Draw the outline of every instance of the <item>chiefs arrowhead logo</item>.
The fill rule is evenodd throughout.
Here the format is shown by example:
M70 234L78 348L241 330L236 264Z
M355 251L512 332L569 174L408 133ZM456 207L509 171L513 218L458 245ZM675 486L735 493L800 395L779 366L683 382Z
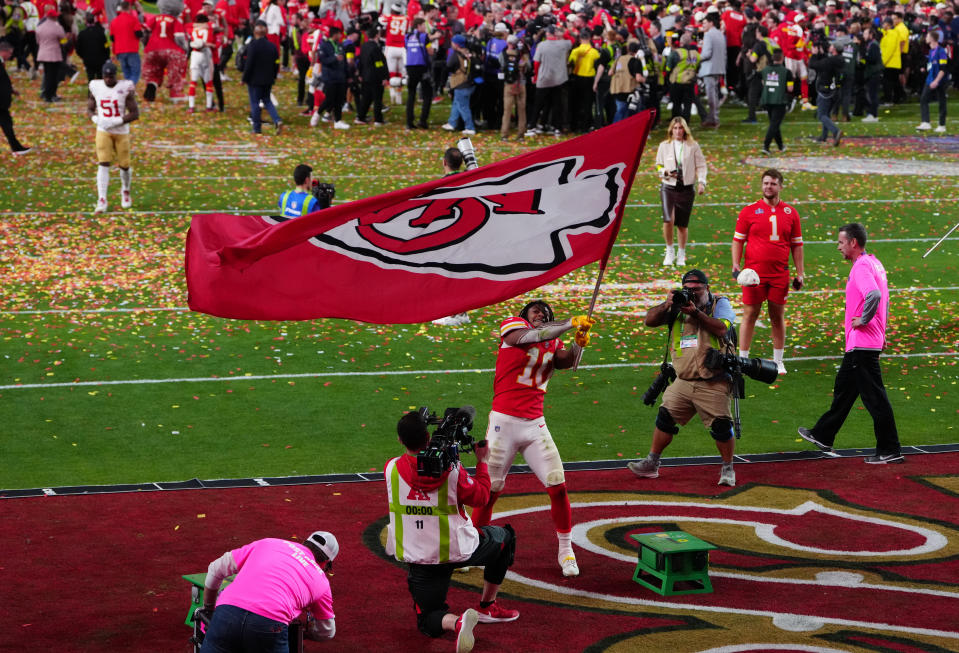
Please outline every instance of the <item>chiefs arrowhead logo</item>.
M624 164L615 164L603 170L582 170L583 158L577 156L536 164L504 176L478 180L462 186L442 186L424 195L399 202L384 210L363 215L314 237L311 244L383 267L457 278L484 278L502 281L536 276L561 264L574 255L573 236L603 233L614 224L616 208L627 184L623 177Z

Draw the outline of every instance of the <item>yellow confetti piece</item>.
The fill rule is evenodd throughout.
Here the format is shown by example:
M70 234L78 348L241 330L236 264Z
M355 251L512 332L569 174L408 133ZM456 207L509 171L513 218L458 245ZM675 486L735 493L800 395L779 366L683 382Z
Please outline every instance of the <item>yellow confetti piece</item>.
M199 513L201 514L197 514L197 519L202 519L206 517L206 514L204 513Z

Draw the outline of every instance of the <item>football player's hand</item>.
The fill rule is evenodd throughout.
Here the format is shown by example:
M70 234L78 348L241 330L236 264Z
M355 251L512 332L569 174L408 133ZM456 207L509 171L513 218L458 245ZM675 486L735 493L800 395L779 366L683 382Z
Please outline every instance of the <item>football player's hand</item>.
M474 452L478 463L484 462L488 459L489 455L488 441L484 439L474 443Z
M591 337L588 330L577 330L574 336L574 342L579 346L584 348L589 345Z
M574 316L571 320L572 326L573 326L580 330L584 329L588 331L589 328L597 322L594 318L584 315L580 315L578 316Z
M802 276L795 276L792 281L792 288L797 291L803 287L804 283Z
M92 115L90 118L94 125L98 126L99 127L100 126L99 121L100 120L98 115Z
M740 274L741 269L735 266L732 270L731 275L733 280L738 280L739 272Z

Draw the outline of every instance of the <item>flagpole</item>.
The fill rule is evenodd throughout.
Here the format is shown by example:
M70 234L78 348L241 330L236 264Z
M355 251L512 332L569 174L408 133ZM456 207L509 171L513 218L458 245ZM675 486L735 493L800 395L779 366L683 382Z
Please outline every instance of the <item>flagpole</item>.
M607 250L600 262L600 269L587 312L587 317L591 317L595 307L610 255L614 244L618 236L625 208L625 203L631 189L633 180L648 137L652 120L650 119L645 126L645 133L641 139L642 145L638 148L633 167L633 177L630 178L624 190L623 201L618 211L617 224L608 245ZM578 368L582 353L582 349L573 366L574 370Z

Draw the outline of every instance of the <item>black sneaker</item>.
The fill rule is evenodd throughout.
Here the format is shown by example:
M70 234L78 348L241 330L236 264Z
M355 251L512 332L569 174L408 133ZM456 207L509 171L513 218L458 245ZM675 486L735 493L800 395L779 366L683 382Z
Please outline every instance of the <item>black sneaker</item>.
M838 457L839 455L835 453L832 446L827 445L816 439L810 430L800 426L797 431L801 438L813 444L823 452L832 457Z
M864 458L864 462L868 464L900 464L905 462L904 457L900 452L896 454L878 455L869 456Z

